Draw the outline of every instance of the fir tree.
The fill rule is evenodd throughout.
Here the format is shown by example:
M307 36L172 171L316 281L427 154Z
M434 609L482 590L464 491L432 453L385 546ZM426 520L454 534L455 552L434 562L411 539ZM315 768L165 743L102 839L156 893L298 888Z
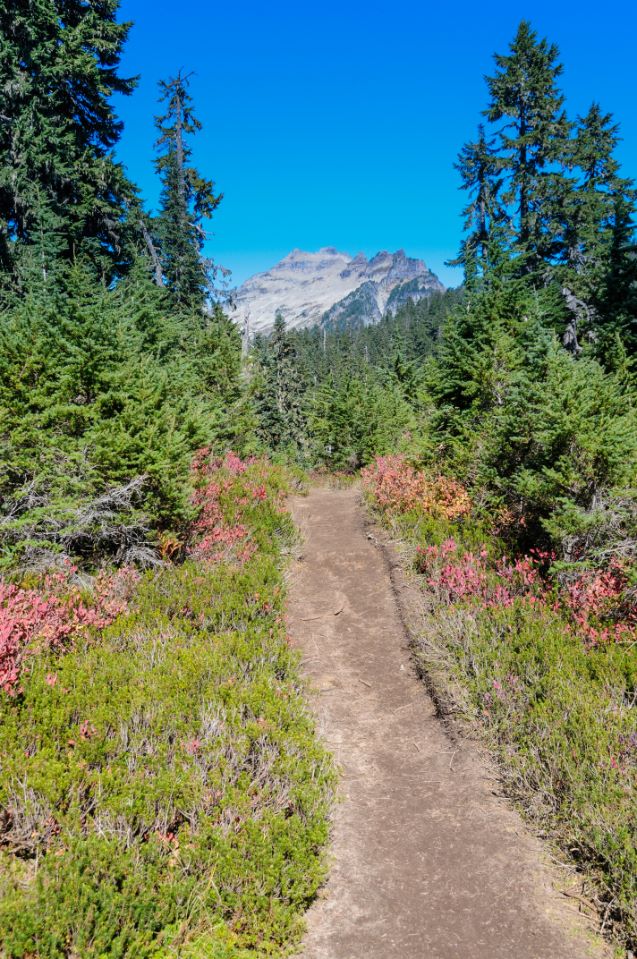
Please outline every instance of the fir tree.
M135 82L118 74L121 51L131 25L117 22L118 0L87 4L81 0L56 0L37 4L24 0L0 5L0 87L3 93L0 121L0 268L11 273L24 264L47 277L59 259L70 259L82 254L90 257L107 277L124 269L126 256L125 227L126 204L135 192L111 154L122 130L110 103L112 94L130 94Z
M507 55L495 54L496 73L487 79L490 99L485 115L490 122L497 125L496 158L504 179L503 200L507 205L512 232L512 251L517 258L522 273L542 271L559 256L563 242L559 229L560 213L566 195L571 187L565 174L571 126L563 109L564 98L557 85L563 67L558 62L558 48L544 39L540 40L527 21L522 21Z
M589 292L599 286L609 266L610 253L615 237L618 209L623 208L631 217L634 207L635 193L632 182L620 176L619 164L614 155L619 139L619 130L611 115L603 113L595 102L584 117L578 117L576 134L572 147L572 163L578 174L577 190L571 194L568 212L568 262L573 272L586 278Z
M112 289L96 281L94 271L77 262L58 275L55 284L38 278L26 295L10 294L9 303L0 312L0 432L4 441L0 477L0 516L7 559L33 557L50 548L71 548L97 560L105 553L111 553L129 521L99 516L93 506L110 488L134 484L136 505L143 512L144 542L158 526L182 524L190 515L188 475L194 451L201 446L245 448L250 442L248 420L240 406L240 346L237 331L219 310L206 317L193 313L175 317L167 291L155 287L143 264L134 264L128 275ZM80 541L77 526L93 515L95 524L107 523L102 531L91 528L89 542ZM117 525L110 543L108 529ZM237 431L246 429L237 445Z
M618 331L633 354L637 351L637 244L635 238L635 207L632 196L617 194L615 198L613 214L610 227L612 237L608 262L608 267L600 296L611 339ZM604 337L602 347L604 351L609 349L608 337Z
M300 456L305 444L306 430L304 410L304 401L306 382L292 338L287 332L283 316L277 314L272 334L266 342L256 341L255 350L260 375L255 388L255 405L259 422L258 433L271 450L287 450Z
M202 307L209 287L209 264L203 260L201 254L205 238L202 222L211 217L221 201L222 195L216 194L213 182L202 177L191 164L191 151L187 139L200 130L201 125L194 113L192 98L188 91L190 78L179 73L176 77L160 82L160 102L166 104L165 113L155 118L159 136L156 146L159 154L155 165L162 181L161 208L157 222L157 231L161 246L161 262L167 286L180 306Z
M570 165L575 174L575 187L567 197L563 208L565 241L563 256L565 268L562 272L563 292L571 313L566 340L577 353L581 348L578 338L585 336L600 346L625 320L617 314L616 306L619 300L625 304L634 278L632 234L635 193L632 182L620 176L619 164L613 155L620 137L610 114L604 114L595 102L584 117L578 117L575 136L572 141ZM631 335L627 327L623 334Z
M487 137L484 126L480 124L477 141L465 144L455 165L461 177L463 189L469 193L470 200L463 211L465 235L459 256L451 265L463 265L467 288L473 288L478 283L487 279L496 267L498 260L497 251L501 242L505 219L505 214L499 197L502 181L492 143Z

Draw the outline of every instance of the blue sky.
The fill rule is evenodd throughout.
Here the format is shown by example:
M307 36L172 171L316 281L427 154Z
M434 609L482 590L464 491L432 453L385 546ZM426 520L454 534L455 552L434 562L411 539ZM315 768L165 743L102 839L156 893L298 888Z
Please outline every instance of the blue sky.
M310 250L329 245L353 253L402 248L425 259L449 286L461 282L457 272L444 267L444 261L456 253L461 229L460 212L463 201L453 163L462 143L473 136L487 97L483 76L491 71L493 51L504 52L521 18L529 18L539 33L558 43L565 68L563 84L570 113L584 112L594 98L620 122L624 139L619 152L626 175L637 176L637 113L634 60L637 31L637 7L627 0L605 5L591 2L465 2L426 4L412 0L386 3L335 0L257 3L159 0L122 0L121 17L135 21L124 57L123 72L142 75L137 92L116 104L126 127L118 152L151 208L158 195L152 164L157 81L182 69L194 72L191 89L204 128L193 144L196 164L225 194L214 221L207 252L232 271L235 283L271 265L295 247Z

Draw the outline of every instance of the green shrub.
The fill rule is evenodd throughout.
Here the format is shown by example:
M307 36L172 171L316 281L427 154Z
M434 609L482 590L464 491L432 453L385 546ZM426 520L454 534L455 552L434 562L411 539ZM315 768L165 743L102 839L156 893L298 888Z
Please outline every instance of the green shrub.
M321 851L325 842L332 768L316 739L297 671L297 658L285 640L280 548L292 533L291 521L279 508L284 474L273 469L267 473L267 499L249 506L251 541L259 547L243 564L192 562L144 575L134 606L102 634L85 639L68 653L44 652L31 658L21 697L0 697L0 952L11 959L81 957L235 957L283 954L300 936L303 914L325 874ZM232 520L232 497L227 492L226 514Z
M489 743L499 755L509 791L523 804L543 831L554 837L597 881L601 901L611 917L623 923L623 934L633 943L637 936L637 720L634 709L637 692L637 659L632 648L621 643L587 649L558 613L519 602L512 606L484 610L475 604L435 605L426 616L416 653L425 670L448 692L464 715L482 723Z
M251 442L241 407L239 334L219 310L210 316L175 314L170 300L141 270L112 290L105 288L91 272L77 264L69 269L56 287L34 286L27 296L11 298L0 312L0 430L4 451L0 467L0 567L44 567L66 555L90 565L110 559L116 562L139 562L158 529L180 528L191 519L189 473L193 454L199 447L235 445L237 430L242 433L240 449Z

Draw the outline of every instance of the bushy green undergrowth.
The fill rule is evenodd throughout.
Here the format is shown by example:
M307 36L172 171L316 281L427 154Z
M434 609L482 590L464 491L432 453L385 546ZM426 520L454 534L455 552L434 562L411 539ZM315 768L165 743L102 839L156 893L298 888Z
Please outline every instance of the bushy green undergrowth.
M228 444L245 452L250 443L250 426L243 418L239 378L240 348L238 331L219 310L210 315L176 311L166 292L155 287L142 268L114 289L106 288L89 270L78 264L65 271L56 286L34 283L28 295L0 298L0 432L3 454L0 463L0 569L42 569L59 564L64 557L92 566L106 562L147 564L152 559L158 531L182 529L191 518L189 472L194 451L205 444L224 449Z
M414 653L447 709L479 727L499 760L508 792L518 800L542 832L552 837L590 876L608 928L614 926L618 935L634 948L637 937L637 660L633 642L590 643L558 602L556 590L537 583L524 560L520 567L503 558L502 547L487 525L466 514L454 520L415 508L402 512L385 508L378 513L399 539L421 550L414 554L424 590L425 613ZM507 562L507 578L496 572L501 562Z
M236 522L232 502L245 501L242 520L253 548L238 558L188 560L182 565L144 575L131 609L101 634L85 637L66 653L44 651L31 657L19 697L0 696L0 954L13 959L79 957L189 957L193 959L283 955L300 936L303 913L323 877L321 850L326 838L331 772L327 756L317 742L298 679L296 656L287 645L282 614L281 546L292 537L291 521L280 506L286 478L281 470L256 465L226 480L223 509L228 522Z

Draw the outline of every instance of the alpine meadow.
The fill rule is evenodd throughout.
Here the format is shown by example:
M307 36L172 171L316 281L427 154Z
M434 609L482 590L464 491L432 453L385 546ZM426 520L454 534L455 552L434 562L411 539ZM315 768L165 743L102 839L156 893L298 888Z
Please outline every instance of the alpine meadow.
M490 61L474 130L460 130L457 157L443 156L464 201L448 206L458 242L444 269L459 280L448 288L420 257L375 248L375 234L346 254L347 190L330 198L336 246L302 251L293 235L280 262L273 238L253 275L235 281L215 250L238 206L207 155L215 120L237 123L237 140L220 133L218 147L243 174L247 197L270 143L248 150L239 130L259 98L248 63L258 24L244 46L226 39L246 76L242 117L200 79L195 30L222 31L227 11L183 9L193 34L192 65L154 55L157 27L148 11L131 24L121 0L0 0L0 957L12 959L459 959L572 959L637 956L637 189L622 157L620 121L595 99L596 70L589 73L591 106L572 110L559 48L527 19ZM286 158L285 125L302 120L284 103L269 104L290 194L276 180L254 214L255 229L282 230L293 218L305 154L309 179L314 143ZM133 182L125 121L148 77L127 76L133 44L144 50L157 105L154 121L140 118L134 146L148 128L147 174ZM294 77L296 41L308 25L289 16L287 41L271 25L272 76ZM396 118L388 180L399 179L409 138ZM345 56L333 76L344 83L350 67ZM357 139L357 164L374 160ZM381 184L368 205L385 204ZM382 41L382 23L365 24Z

